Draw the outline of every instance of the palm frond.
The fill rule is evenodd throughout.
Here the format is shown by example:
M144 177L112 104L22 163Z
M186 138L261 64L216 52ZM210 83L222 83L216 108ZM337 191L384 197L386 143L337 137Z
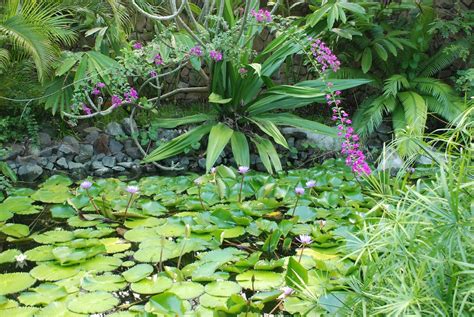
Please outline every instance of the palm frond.
M8 50L3 48L0 48L0 72L6 69L8 65L10 62L10 54Z
M452 64L455 60L459 58L463 50L454 50L456 51L449 50L449 53L445 48L441 48L436 54L431 57L425 62L420 65L417 70L418 76L423 77L427 77L432 76L438 73L438 72Z
M386 80L385 81L383 90L384 90L383 94L388 97L389 96L396 96L399 91L403 88L407 88L411 87L406 77L400 74L397 74L390 77Z

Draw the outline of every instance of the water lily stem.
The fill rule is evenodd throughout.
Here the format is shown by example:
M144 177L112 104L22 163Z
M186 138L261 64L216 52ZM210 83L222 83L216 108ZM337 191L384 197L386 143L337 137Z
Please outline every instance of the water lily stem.
M100 212L97 206L94 201L94 200L87 189L86 188L86 192L88 196L90 202L93 206L95 209L98 215L99 214L100 216Z
M296 200L295 205L292 212L291 216L293 217L295 212L298 205L299 199L299 195L298 195Z
M307 245L303 243L302 246L298 261L298 263L300 263L303 255L304 250L306 246Z
M239 194L238 201L241 202L242 194L243 187L244 181L244 176L245 178L244 174L242 174L242 178L241 183Z
M283 300L282 298L281 300L279 300L277 304L275 306L269 313L269 315L272 315L281 304L282 304Z
M186 238L183 242L183 246L182 246L180 254L178 259L177 266L178 271L180 268L181 261L183 253L184 253L184 249L186 244Z
M202 187L198 186L198 194L201 206L204 211L205 209L204 204L202 198L201 192L201 188Z
M128 210L131 204L134 194L132 193L131 193L126 207L124 216L126 217L127 215Z

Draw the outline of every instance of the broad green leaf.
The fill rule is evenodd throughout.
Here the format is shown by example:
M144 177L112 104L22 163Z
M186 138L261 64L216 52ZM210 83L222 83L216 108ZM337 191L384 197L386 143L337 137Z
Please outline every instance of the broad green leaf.
M222 123L217 123L219 124L213 126L210 132L209 137L207 150L206 163L206 171L209 171L213 166L216 161L231 138L234 131L226 125Z
M173 118L161 118L156 121L156 126L162 128L168 128L168 129L177 127L178 126L203 122L214 119L214 116L207 114L195 114L197 115L185 116L187 117Z
M308 282L308 272L299 262L294 259L294 257L290 257L288 263L287 271L285 277L286 284L291 287L297 290L304 290Z
M236 162L239 166L250 166L250 160L249 147L248 142L246 137L242 132L234 131L231 138L231 145L234 158Z
M183 316L185 312L185 308L181 299L176 295L172 293L167 292L151 297L147 305L150 312L153 312L168 315L179 316Z
M256 74L260 77L261 77L262 65L258 63L253 63L248 65L254 69Z
M387 51L385 49L381 44L377 43L375 43L374 46L374 48L377 54L383 61L387 61L388 55Z
M221 96L215 93L211 93L209 96L209 101L210 103L225 104L230 103L228 102L232 101L232 98L224 98Z
M268 135L273 138L276 143L279 144L288 149L288 145L286 140L285 138L277 127L273 122L266 120L252 120L260 129Z
M333 136L337 136L337 131L336 129L314 121L304 119L290 113L279 113L277 114L273 114L254 116L257 118L265 119L271 121L277 125L287 126L291 126L300 128L316 132L327 135Z
M372 64L372 51L370 47L366 47L363 52L362 57L361 64L363 73L367 73L370 69Z

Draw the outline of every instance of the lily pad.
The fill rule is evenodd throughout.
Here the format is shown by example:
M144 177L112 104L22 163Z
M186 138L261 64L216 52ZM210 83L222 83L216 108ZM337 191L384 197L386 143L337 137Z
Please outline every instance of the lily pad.
M5 210L17 214L23 215L34 214L40 212L41 208L42 207L33 205L34 200L28 197L22 196L12 196L3 201L0 205L0 210Z
M216 296L229 297L233 294L237 294L241 291L241 287L237 283L230 281L218 281L207 284L205 287L205 292L210 295Z
M227 307L227 302L229 298L227 297L223 297L213 296L206 293L202 295L199 299L200 304L205 307L211 308L215 308L226 309Z
M7 220L12 218L14 216L11 212L6 210L0 209L0 222L3 222Z
M0 264L7 263L15 262L16 261L15 257L21 254L21 251L20 251L16 249L10 249L0 253Z
M38 235L33 236L33 239L37 242L43 244L50 244L55 243L66 242L71 240L74 238L74 234L72 232L64 230L51 230Z
M87 315L75 313L70 311L67 307L67 303L63 302L55 301L56 302L52 302L35 315L37 316L35 317L53 317L51 316L58 317L86 317Z
M104 272L108 272L113 271L119 267L120 267L122 263L121 259L109 256L98 256L91 259L89 259L85 262L80 265L80 269L87 271Z
M97 291L97 292L82 294L71 300L67 305L68 309L74 312L79 313L88 314L97 313L101 313L111 309L115 307L120 301L110 293Z
M54 255L53 255L52 251L55 247L51 245L42 245L35 248L29 250L24 253L27 257L28 260L35 261L35 262L48 261L55 259Z
M39 309L40 308L32 307L14 307L16 308L11 308L3 310L0 310L0 315L5 316L24 317L33 317L35 314Z
M30 271L30 274L34 277L39 280L46 281L55 281L64 279L76 275L79 271L78 266L61 266L57 264L50 262L46 262L48 263L43 263L37 266Z
M125 279L127 281L131 283L140 281L141 280L150 275L153 271L154 270L152 266L148 264L139 264L135 266L122 273L122 275Z
M150 299L146 306L146 310L150 312L154 312L162 314L176 316L180 316L184 315L186 309L182 300L173 293L164 293L162 294L156 295L150 298Z
M52 217L55 218L62 218L66 219L76 215L76 211L70 206L66 204L59 204L54 206L50 209Z
M170 290L168 291L175 294L182 299L186 299L187 300L192 299L198 297L204 293L204 286L198 283L185 281L186 282L182 282L174 283Z
M152 277L146 278L138 282L131 284L131 289L135 292L141 294L154 294L163 292L171 287L173 283L169 278L161 276L157 277L156 275Z
M28 236L30 231L29 232L29 228L27 225L19 224L8 223L0 227L0 232L2 232L5 234L15 238L20 238Z
M18 273L12 273L0 274L0 295L3 295L16 293L28 288L33 285L36 281L34 277L32 277L29 273L23 272Z
M64 287L61 287L57 285L49 283L46 283L32 289L32 291L26 292L21 293L18 299L21 303L27 306L36 306L40 305L44 306L56 300L64 297L68 295Z
M119 253L117 252L122 252L129 249L131 247L131 243L130 243L123 239L117 238L105 238L100 240L100 242L105 246L107 254Z
M62 185L48 185L38 190L31 196L34 200L39 201L46 203L63 203L67 201L67 199L72 197L69 191L69 188Z
M236 276L237 282L244 288L257 290L262 291L267 290L271 290L277 288L282 285L283 281L283 274L267 271L262 271L250 270Z
M112 292L120 290L126 287L128 285L121 276L112 274L103 274L105 275L91 276L85 276L82 281L81 285L83 289L90 291L103 291Z

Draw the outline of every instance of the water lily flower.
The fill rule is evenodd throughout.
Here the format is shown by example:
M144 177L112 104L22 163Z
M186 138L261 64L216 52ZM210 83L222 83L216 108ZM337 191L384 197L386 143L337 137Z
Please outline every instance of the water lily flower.
M310 180L306 182L306 187L308 188L312 188L316 186L316 182L314 180Z
M139 192L139 190L138 186L134 186L131 185L127 186L126 191L130 193L131 194L135 194Z
M87 181L83 181L80 185L81 188L86 190L92 187L92 183L91 182L86 180Z
M300 243L304 245L308 245L312 243L313 240L312 240L311 236L303 234L301 234L297 239Z
M295 189L295 193L298 195L303 195L305 191L306 190L302 187L296 187Z
M249 171L249 167L245 166L239 166L238 171L241 174L245 174Z
M210 171L211 171L212 174L215 174L217 170L216 167L212 167Z
M280 299L284 299L289 296L293 294L295 290L290 287L286 286L281 289L282 290L282 294L277 298Z

